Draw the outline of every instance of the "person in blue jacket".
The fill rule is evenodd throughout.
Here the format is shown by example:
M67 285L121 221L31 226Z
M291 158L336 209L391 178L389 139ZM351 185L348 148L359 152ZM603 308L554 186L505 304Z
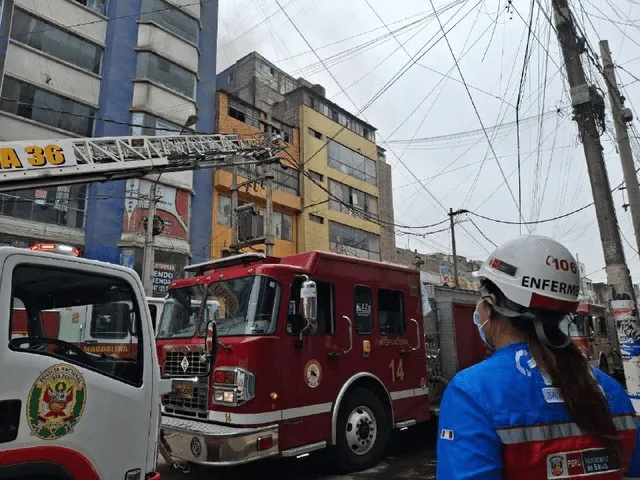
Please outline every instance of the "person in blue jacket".
M480 297L473 319L485 344L494 352L484 361L458 373L447 387L441 403L437 449L437 480L477 480L577 478L600 479L640 478L640 452L636 415L630 399L620 384L599 370L591 368L586 358L560 327L561 321L577 310L580 280L577 263L569 251L559 243L547 237L528 235L511 240L497 249L474 275L480 279Z

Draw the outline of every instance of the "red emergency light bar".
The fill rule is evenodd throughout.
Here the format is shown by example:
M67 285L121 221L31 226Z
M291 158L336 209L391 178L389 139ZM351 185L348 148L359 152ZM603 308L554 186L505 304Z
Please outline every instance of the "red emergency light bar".
M65 245L53 243L36 243L28 248L29 250L40 251L44 251L77 257L81 256L78 248L69 245Z

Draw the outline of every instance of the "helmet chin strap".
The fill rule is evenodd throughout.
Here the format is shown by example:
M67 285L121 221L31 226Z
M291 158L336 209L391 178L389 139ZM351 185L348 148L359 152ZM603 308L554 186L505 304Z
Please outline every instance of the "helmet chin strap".
M481 288L481 294L491 305L494 310L505 317L516 319L514 318L524 318L533 322L536 334L541 342L550 348L561 349L566 347L570 344L571 340L570 336L568 334L565 341L560 345L555 345L550 342L544 330L542 319L531 312L526 312L520 313L505 306L496 305L492 302L487 289L485 288ZM505 302L509 303L508 298Z
M555 345L551 343L545 333L541 318L535 317L533 321L536 333L540 341L549 347L557 349L561 349L567 347L571 341L571 337L567 334L566 339L561 345Z

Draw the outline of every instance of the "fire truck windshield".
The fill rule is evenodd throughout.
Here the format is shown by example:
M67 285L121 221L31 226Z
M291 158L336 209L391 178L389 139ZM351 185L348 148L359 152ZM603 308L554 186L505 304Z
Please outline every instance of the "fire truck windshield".
M249 276L239 278L220 281L209 285L205 291L205 285L197 285L169 290L158 329L157 338L190 338L196 334L203 336L209 319L216 321L219 337L270 334L275 331L281 288L278 282L270 278L262 276ZM198 316L205 292L207 306L198 326Z
M589 330L589 317L582 315L578 314L574 314L565 318L560 325L561 330L566 334L572 337L583 337L588 336Z

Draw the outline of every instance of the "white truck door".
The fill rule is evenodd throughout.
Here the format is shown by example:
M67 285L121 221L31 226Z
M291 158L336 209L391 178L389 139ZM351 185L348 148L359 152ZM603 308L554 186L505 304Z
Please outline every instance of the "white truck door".
M155 467L149 459L154 459L155 443L149 446L149 437L155 438L158 419L151 420L159 402L154 391L153 338L144 306L144 301L139 280L127 270L73 258L64 258L51 255L14 253L7 256L1 254L0 318L5 319L10 315L13 297L22 299L30 318L28 338L9 340L10 328L0 328L0 403L15 401L18 406L8 418L0 422L0 451L36 446L63 447L70 450L59 452L60 457L71 455L78 464L88 461L102 479L124 479L127 472L139 470L142 478ZM56 338L47 339L37 325L38 311L53 308L82 307L123 301L135 306L130 311L118 310L121 314L117 321L127 324L130 319L136 323L135 332L141 332L124 359L103 358L83 352L80 347L67 344Z

